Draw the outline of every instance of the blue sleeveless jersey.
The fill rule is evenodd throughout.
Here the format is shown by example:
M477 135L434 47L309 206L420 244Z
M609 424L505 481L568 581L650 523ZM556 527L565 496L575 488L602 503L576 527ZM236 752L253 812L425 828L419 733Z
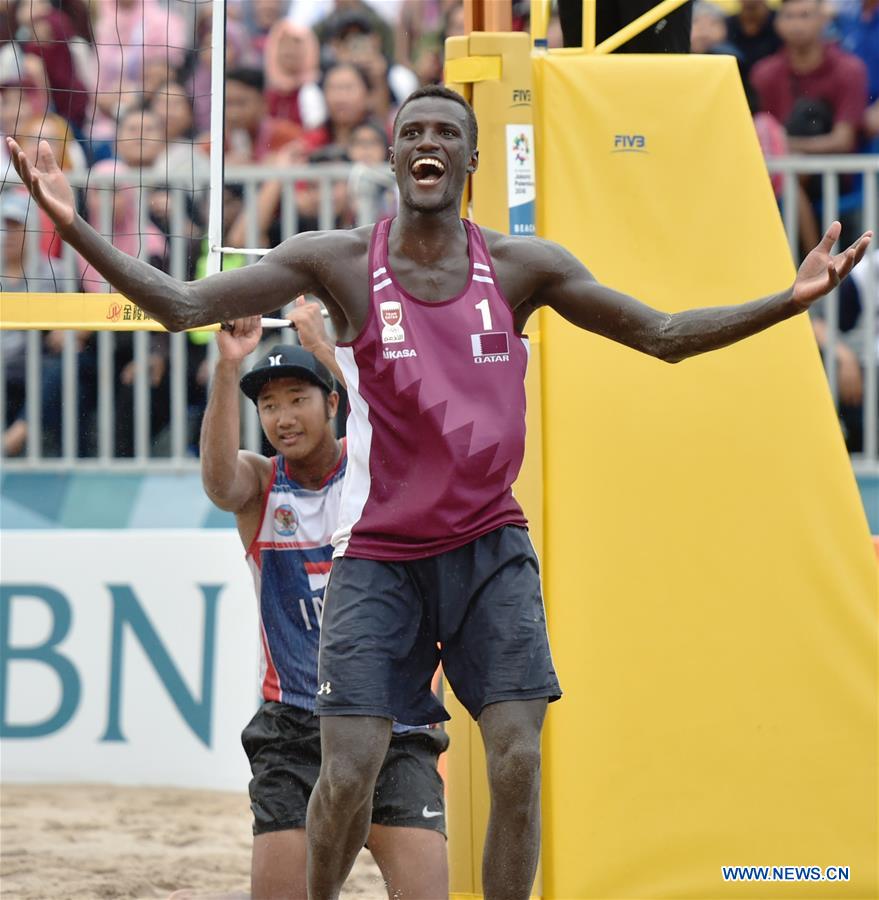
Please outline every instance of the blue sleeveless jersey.
M259 527L246 555L253 576L258 600L261 637L261 687L264 700L273 700L311 711L315 708L320 627L325 589L332 563L331 537L338 523L342 485L347 464L347 451L343 440L341 460L317 490L308 490L290 478L284 456L274 457L272 481L264 497Z

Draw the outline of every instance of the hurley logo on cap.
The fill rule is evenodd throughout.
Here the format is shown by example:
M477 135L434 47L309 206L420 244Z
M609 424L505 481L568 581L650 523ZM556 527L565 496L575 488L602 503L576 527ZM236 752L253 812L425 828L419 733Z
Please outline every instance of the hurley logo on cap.
M314 355L300 346L292 345L277 345L270 348L267 354L255 363L252 369L242 377L240 384L242 391L256 403L261 388L270 380L281 378L298 378L312 383L328 392L334 391L334 383L332 374Z

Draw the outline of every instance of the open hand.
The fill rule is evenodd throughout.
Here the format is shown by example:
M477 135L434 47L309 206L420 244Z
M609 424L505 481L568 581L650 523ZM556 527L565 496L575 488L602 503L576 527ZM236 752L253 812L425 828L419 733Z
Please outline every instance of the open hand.
M792 300L804 310L828 293L842 281L863 257L872 237L872 232L866 232L843 252L833 255L831 251L841 232L841 226L839 221L832 223L818 245L808 254L799 269L793 288Z
M220 330L217 334L217 345L222 359L239 362L256 349L262 335L261 316L255 316L228 322L228 327Z
M57 228L67 227L73 222L75 214L75 203L73 191L57 162L49 144L46 140L39 140L36 164L31 164L22 148L11 138L7 136L6 140L14 168L37 203L49 216Z

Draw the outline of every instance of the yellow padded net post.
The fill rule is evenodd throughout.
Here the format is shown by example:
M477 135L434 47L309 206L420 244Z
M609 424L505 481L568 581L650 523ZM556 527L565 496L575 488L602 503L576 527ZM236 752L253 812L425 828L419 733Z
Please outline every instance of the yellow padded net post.
M551 638L566 697L550 709L544 743L542 880L536 889L546 900L765 897L877 897L877 571L868 531L807 317L800 317L728 349L671 367L582 332L545 311L539 318L540 410L529 385L529 416L538 413L542 432L536 448L533 429L520 491L531 519L543 500L539 531ZM602 280L668 311L739 302L785 288L795 274L734 61L721 58L640 56L612 57L548 53L533 58L539 233L571 248ZM459 896L480 896L479 867L488 805L479 733L457 708L449 773L452 889ZM507 152L499 137L508 122L490 119L483 148L484 193L474 178L474 218L491 227L509 227L509 186L495 169ZM849 880L816 883L724 881L721 866L847 866ZM505 102L497 82L487 77L472 89L480 115L498 116ZM484 44L466 45L458 56L492 56ZM493 102L478 106L490 85Z
M543 565L551 638L565 696L548 714L544 768L543 893L545 899L877 897L877 571L866 523L807 316L801 316L725 350L670 366L588 334L547 312L541 316L545 501ZM737 302L782 290L795 273L734 60L720 57L554 55L535 59L540 234L568 246L601 280L667 311ZM723 881L721 866L849 866L850 880L818 883Z

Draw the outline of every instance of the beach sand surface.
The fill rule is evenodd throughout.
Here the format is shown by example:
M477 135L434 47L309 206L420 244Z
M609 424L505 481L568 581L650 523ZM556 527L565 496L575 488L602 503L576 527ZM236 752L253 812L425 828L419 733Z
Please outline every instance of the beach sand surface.
M167 898L173 891L188 888L204 892L247 892L249 888L251 821L247 793L102 785L5 785L0 790L0 893L5 900L33 900L94 898ZM366 900L386 898L381 877L368 852L362 852L341 896Z

